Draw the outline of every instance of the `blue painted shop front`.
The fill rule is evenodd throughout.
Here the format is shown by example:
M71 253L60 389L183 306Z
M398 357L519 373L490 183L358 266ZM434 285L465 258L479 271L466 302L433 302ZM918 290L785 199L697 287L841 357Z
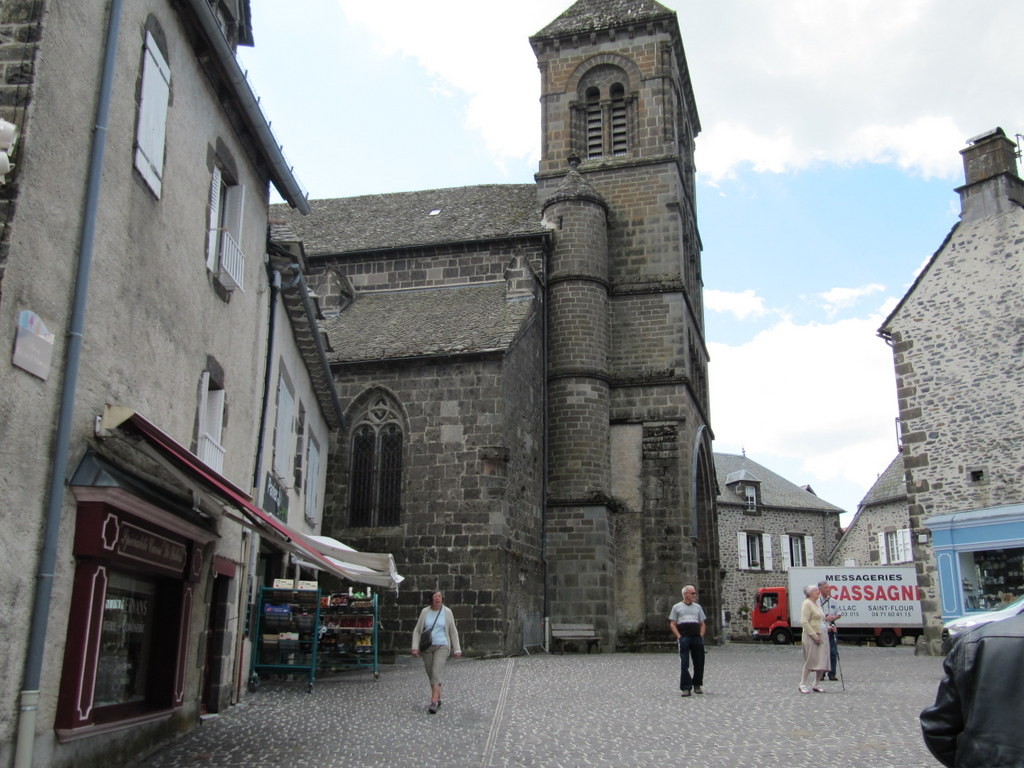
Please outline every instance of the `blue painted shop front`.
M943 622L974 611L987 611L1000 608L1024 593L1024 503L934 516L922 522L932 531L932 543L938 570Z

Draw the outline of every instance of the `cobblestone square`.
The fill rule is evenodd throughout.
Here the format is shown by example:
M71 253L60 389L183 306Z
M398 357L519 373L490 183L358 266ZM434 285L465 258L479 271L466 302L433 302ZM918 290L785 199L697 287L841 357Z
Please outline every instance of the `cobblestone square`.
M846 768L898 766L905 768L937 766L923 745L916 715L932 701L941 675L941 658L914 655L913 648L840 647L844 685L826 682L827 693L802 695L797 690L801 661L800 647L735 644L709 648L704 696L679 697L678 660L674 654L543 654L491 660L454 659L449 662L443 707L435 716L426 713L429 691L420 661L405 657L382 669L378 682L370 672L355 672L317 681L311 694L305 682L267 681L242 704L221 715L205 719L201 726L138 763L141 768L281 768L344 768L448 766L576 768L586 766L647 766L673 764L726 767Z

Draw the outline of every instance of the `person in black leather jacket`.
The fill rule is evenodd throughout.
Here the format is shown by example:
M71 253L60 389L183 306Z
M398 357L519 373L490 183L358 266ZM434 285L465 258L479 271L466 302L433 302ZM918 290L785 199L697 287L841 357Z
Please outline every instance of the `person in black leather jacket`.
M940 762L952 768L1000 768L1024 766L1024 744L1019 728L1024 721L1024 697L1021 686L1024 679L1024 614L1014 617L986 624L965 633L955 640L943 664L946 675L938 687L935 704L922 711L920 718L925 745Z

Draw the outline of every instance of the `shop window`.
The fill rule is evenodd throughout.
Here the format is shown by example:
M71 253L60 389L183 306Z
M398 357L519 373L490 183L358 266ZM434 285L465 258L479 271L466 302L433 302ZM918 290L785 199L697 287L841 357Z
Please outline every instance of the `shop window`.
M964 605L967 610L991 610L1001 608L1024 594L1024 548L1011 548L1000 550L987 550L959 553L960 569L964 594Z
M397 409L385 397L378 397L357 419L353 428L351 446L350 491L350 526L392 526L400 523L404 436Z

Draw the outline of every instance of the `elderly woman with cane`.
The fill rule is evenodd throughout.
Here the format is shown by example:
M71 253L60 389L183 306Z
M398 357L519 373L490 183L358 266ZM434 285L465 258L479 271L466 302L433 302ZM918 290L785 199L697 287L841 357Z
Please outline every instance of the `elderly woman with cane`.
M805 599L801 607L802 647L804 660L799 687L800 693L825 692L819 685L829 667L829 643L827 638L824 614L819 603L820 591L816 584L804 586Z
M443 605L443 592L435 591L432 595L430 604L421 611L412 635L412 656L417 657L422 656L431 688L431 701L427 711L434 715L442 705L441 695L445 665L448 657L452 654L458 659L462 655L459 637L453 613L448 607Z

